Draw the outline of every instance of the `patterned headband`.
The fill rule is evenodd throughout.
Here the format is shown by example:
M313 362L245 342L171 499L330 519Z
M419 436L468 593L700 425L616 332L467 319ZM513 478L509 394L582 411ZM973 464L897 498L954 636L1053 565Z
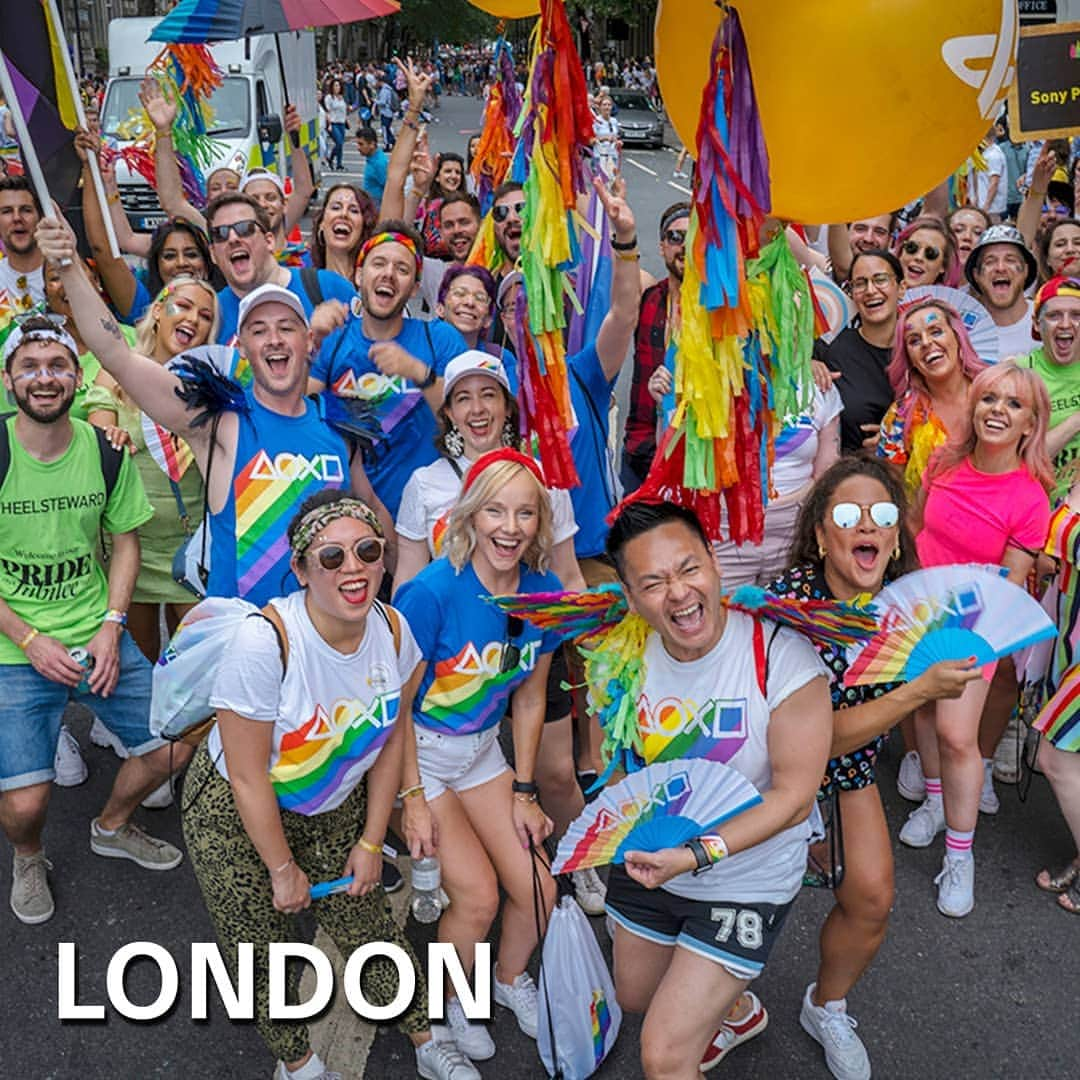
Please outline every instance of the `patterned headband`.
M73 337L60 327L54 329L36 328L25 331L19 326L8 336L4 346L2 360L5 369L8 361L22 344L33 341L54 341L68 349L77 364L79 363L79 352Z
M405 247L414 257L416 269L416 279L420 280L423 263L423 259L413 239L403 233L395 231L384 231L373 234L362 246L356 259L356 266L361 266L372 249L384 243L398 243Z
M377 536L383 537L382 527L376 515L364 502L354 498L344 497L334 502L318 506L307 513L301 521L294 534L291 543L292 555L298 560L302 558L319 532L334 521L343 518L350 518L362 521L370 526Z

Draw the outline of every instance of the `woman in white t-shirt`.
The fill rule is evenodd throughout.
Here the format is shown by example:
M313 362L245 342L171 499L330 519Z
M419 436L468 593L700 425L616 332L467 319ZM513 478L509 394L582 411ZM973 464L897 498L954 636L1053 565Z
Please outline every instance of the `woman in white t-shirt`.
M346 957L370 941L393 942L411 957L420 990L397 1024L415 1045L420 1076L460 1080L480 1077L451 1041L432 1041L423 975L409 945L393 919L381 887L382 845L401 776L404 728L397 720L410 711L423 660L407 622L391 609L372 610L383 575L384 540L376 516L363 502L337 491L324 491L307 500L288 529L292 567L302 588L244 619L221 660L210 701L218 719L189 772L194 794L183 811L184 834L196 876L226 955L234 959L239 942L255 943L255 1025L279 1063L275 1077L332 1077L312 1050L307 1025L268 1018L269 974L265 959L269 943L298 940L291 916L312 904L310 883L348 877L347 887L317 901L317 919ZM366 1000L385 1005L396 999L398 979L395 965L379 957L366 964L362 980ZM296 984L289 986L289 1001L296 1001Z

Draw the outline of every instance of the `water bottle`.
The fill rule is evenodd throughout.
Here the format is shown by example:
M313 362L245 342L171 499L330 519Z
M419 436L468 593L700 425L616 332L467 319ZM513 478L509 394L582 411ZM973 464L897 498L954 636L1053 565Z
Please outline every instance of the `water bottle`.
M419 924L430 924L436 922L441 915L442 907L439 896L440 888L440 867L437 857L423 857L411 860L412 897L411 906L412 915Z

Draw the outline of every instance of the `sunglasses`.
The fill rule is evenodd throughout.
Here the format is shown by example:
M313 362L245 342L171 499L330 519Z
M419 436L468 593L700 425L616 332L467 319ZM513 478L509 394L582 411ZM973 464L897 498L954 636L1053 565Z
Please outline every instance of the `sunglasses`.
M834 524L841 529L850 529L855 527L861 522L863 513L868 511L872 522L880 528L891 528L897 526L899 519L899 507L889 500L866 505L849 502L841 502L833 506L831 513Z
M664 240L669 244L676 246L684 246L687 233L687 230L671 229L664 232Z
M921 249L926 259L933 261L940 257L941 251L939 248L932 245L927 245ZM908 240L903 245L902 251L909 256L913 256L920 253L920 245L913 240Z
M322 546L313 553L322 569L329 571L338 571L344 564L346 551L351 550L358 561L369 565L378 563L383 556L385 544L383 539L375 537L365 537L357 540L349 549L338 543L330 543Z
M502 223L506 221L512 210L515 215L520 217L525 204L524 200L510 204L502 204L495 206L492 210L492 214L493 218L496 223Z
M514 641L521 636L524 630L524 622L520 617L511 615L507 619L507 635L503 646L499 670L499 675L511 674L519 665L521 660L521 647Z
M258 222L253 219L246 219L230 224L216 225L210 228L209 233L212 243L223 243L228 240L230 232L235 232L238 238L246 238L252 236L259 228Z

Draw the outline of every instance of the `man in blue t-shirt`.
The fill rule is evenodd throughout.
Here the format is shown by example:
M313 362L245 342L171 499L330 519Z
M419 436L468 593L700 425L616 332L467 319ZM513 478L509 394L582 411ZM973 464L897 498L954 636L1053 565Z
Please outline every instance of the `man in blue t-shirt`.
M242 298L261 285L273 284L289 290L299 298L309 321L317 304L329 300L350 301L355 294L352 285L340 275L330 270L307 271L312 288L305 286L304 270L279 266L275 253L276 239L266 212L252 197L232 190L213 200L206 210L212 257L226 280L226 287L219 292L220 322L217 341L222 344L233 344L237 333L237 319Z
M415 230L402 221L381 221L378 231L366 243L360 252L359 301L340 312L343 326L325 339L312 369L309 392L317 393L327 388L339 396L360 398L372 404L384 435L367 466L373 489L395 518L404 486L415 470L436 460L436 415L442 404L442 374L449 361L469 348L459 331L440 320L426 321L405 317L405 306L418 290L423 262L421 241Z
M376 132L370 125L359 129L356 136L358 150L365 159L362 188L370 195L377 205L381 205L387 177L388 156L378 145L378 137Z

